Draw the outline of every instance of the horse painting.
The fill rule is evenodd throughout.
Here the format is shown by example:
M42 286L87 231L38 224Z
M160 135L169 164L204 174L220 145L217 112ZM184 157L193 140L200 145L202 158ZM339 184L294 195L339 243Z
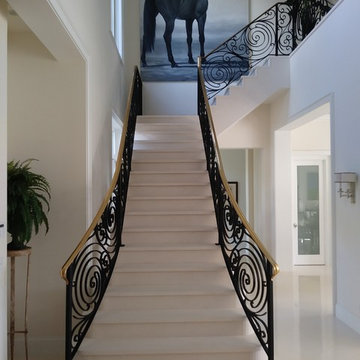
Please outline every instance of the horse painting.
M172 67L178 66L173 57L171 42L173 32L176 19L185 20L186 22L186 26L188 53L188 61L191 65L195 63L192 53L192 28L194 20L196 20L198 25L200 48L200 55L205 56L204 49L205 38L204 31L206 19L206 14L208 6L208 0L145 0L143 22L143 42L141 60L143 66L146 66L146 52L150 52L154 49L156 22L156 16L160 13L165 21L165 31L163 36L165 41L167 51L168 59Z

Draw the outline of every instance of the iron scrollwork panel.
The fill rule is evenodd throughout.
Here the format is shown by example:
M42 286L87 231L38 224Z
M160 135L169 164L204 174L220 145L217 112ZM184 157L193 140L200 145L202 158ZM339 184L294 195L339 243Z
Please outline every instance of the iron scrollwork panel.
M140 76L137 70L130 109L122 156L122 161L117 181L106 206L100 218L83 247L77 255L67 271L68 284L66 294L66 360L72 360L86 334L99 307L111 277L120 248L123 244L121 239L129 180L136 122L136 116L142 113L142 103L141 99L142 85Z
M208 100L219 94L223 94L226 88L233 83L239 82L242 76L248 75L251 69L264 62L270 55L277 56L288 56L308 34L313 28L318 23L331 8L331 4L326 0L315 0L310 3L305 1L289 1L285 3L277 3L209 54L203 59L202 66Z
M200 74L199 72L198 110L204 145L210 182L211 186L219 236L219 242L233 285L248 319L269 359L273 360L273 320L272 285L272 267L268 260L254 240L232 204L221 177L212 133L205 100L205 96L200 85Z
M72 352L73 356L76 352L92 321L101 302L112 273L121 241L119 241L121 235L118 223L117 211L120 202L118 185L117 185L101 218L101 220L96 226L86 244L76 258L71 268L71 273L69 279L69 285L71 294L72 314L72 326L70 339Z
M271 281L271 277L267 272L267 260L254 241L246 228L238 216L222 183L220 189L222 218L221 241L222 250L229 273L237 294L245 312L254 330L265 350L268 352L269 346L269 330L268 325L269 305L268 286Z

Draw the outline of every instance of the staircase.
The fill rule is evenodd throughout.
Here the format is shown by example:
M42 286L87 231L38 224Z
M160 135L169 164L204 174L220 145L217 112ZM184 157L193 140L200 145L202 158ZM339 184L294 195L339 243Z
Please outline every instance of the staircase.
M290 84L289 57L269 56L264 62L251 69L248 75L243 75L238 82L234 82L228 87L223 95L217 95L211 109L212 114L216 131L219 135L229 127L249 114L259 106L278 94L279 93L289 88Z
M139 116L137 121L132 165L122 240L125 247L121 249L109 286L91 326L76 355L78 360L195 360L245 360L266 359L265 354L247 321L231 282L219 247L214 244L218 241L218 232L198 117L163 117Z

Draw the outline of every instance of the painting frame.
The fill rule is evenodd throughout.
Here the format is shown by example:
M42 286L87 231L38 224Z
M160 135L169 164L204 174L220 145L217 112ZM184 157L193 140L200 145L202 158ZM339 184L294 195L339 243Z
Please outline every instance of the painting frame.
M238 195L239 189L239 185L238 181L228 181L229 186L231 191L232 191L232 193L235 197L237 204L239 200L239 193Z

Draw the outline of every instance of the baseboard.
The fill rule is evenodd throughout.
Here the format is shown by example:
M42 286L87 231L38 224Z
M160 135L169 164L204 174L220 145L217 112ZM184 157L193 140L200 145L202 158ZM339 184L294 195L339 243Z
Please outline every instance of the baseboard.
M335 310L337 318L342 321L351 328L360 334L360 317L352 313L345 309L342 305L336 304Z

